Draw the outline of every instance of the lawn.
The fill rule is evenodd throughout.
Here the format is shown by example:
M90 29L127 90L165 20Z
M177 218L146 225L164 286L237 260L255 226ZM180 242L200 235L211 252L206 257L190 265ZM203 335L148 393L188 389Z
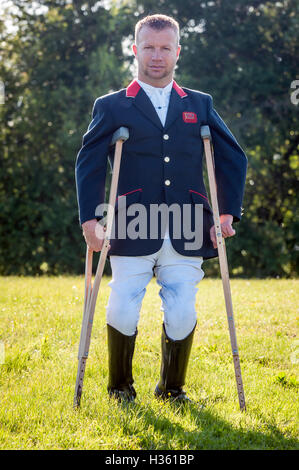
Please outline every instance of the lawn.
M137 399L135 404L120 405L107 397L107 360L105 308L109 294L108 278L103 278L98 299L80 409L73 410L73 398L77 367L77 355L82 316L84 277L18 277L0 277L0 394L1 398L0 421L0 449L104 449L117 450L164 449L168 450L233 449L299 449L298 434L298 367L299 361L298 314L299 280L231 280L233 304L247 409L243 414L239 409L221 279L204 279L198 286L197 300L198 320L185 388L194 403L184 406L161 402L154 398L153 392L159 373L162 314L160 308L159 288L154 280L149 284L142 308L133 366Z

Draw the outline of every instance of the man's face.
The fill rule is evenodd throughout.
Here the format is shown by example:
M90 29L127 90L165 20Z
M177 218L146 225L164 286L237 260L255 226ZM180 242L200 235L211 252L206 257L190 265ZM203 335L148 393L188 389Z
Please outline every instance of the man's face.
M138 78L143 81L157 87L164 87L172 80L175 66L179 56L180 50L176 33L172 28L166 28L160 31L144 25L139 32L137 43L133 45L133 49L138 65Z

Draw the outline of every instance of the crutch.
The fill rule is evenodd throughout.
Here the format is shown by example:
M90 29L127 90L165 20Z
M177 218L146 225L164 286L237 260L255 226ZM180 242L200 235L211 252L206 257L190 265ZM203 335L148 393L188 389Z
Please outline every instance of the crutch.
M203 140L208 174L209 185L212 204L214 222L217 244L220 268L224 294L231 345L235 372L239 403L241 411L246 410L245 399L240 364L237 342L233 311L231 292L228 267L225 244L221 229L217 196L217 192L213 154L210 129L208 125L201 127L201 136Z
M92 269L93 251L87 247L86 253L85 270L85 289L83 315L78 356L78 366L74 398L74 407L79 407L81 399L86 362L88 357L94 314L98 292L104 269L109 248L109 244L111 235L114 216L114 212L119 175L123 142L127 140L129 136L129 132L127 128L121 127L113 134L112 138L111 145L115 145L115 150L112 176L107 217L107 223L104 240L96 272L92 286Z

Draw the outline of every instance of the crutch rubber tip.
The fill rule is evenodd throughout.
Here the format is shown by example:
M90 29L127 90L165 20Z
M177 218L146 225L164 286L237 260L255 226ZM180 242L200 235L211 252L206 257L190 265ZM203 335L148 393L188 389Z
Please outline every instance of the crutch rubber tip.
M208 125L203 125L205 126L201 126L200 130L201 134L201 137L204 138L209 138L210 140L211 136L210 129Z
M120 127L119 129L115 131L112 137L111 144L112 145L113 145L119 140L121 140L126 141L129 137L129 132L128 128L124 127Z

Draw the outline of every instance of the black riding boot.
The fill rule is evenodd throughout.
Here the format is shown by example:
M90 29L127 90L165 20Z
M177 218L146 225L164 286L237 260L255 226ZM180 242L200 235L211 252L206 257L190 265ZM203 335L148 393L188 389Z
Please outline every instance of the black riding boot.
M164 325L163 324L162 339L162 353L160 375L160 380L157 385L155 391L155 396L165 399L174 399L177 401L189 401L189 399L186 395L186 393L182 388L185 383L187 368L192 345L195 328L193 330L187 337L182 340L171 340L166 334Z
M111 326L107 324L108 344L108 357L109 373L108 392L110 396L118 399L119 401L124 400L131 402L133 402L136 396L135 390L133 386L132 367L132 362L134 351L137 332L132 336L126 336Z

